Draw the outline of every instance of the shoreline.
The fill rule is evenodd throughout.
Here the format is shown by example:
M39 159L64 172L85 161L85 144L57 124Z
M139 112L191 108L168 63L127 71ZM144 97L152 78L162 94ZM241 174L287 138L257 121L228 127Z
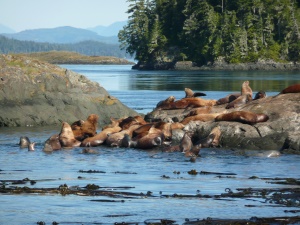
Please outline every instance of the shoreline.
M300 71L300 62L288 62L286 63L276 62L272 60L259 60L258 62L252 63L253 62L248 63L244 63L230 64L223 61L218 61L208 65L198 66L191 61L166 62L154 63L142 64L140 63L133 65L132 69L143 70L163 70L186 71Z

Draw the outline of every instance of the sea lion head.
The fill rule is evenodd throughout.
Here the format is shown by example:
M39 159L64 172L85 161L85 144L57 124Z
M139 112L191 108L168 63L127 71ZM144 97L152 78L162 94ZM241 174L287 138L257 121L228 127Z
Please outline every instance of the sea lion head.
M26 136L21 136L20 139L19 143L20 147L21 148L25 148L29 146L30 142L29 138Z

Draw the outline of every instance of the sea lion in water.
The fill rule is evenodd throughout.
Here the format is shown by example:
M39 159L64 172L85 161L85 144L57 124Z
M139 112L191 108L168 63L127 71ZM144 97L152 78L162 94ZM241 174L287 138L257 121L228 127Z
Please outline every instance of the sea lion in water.
M246 111L233 111L233 112L221 114L215 118L215 121L231 121L243 123L252 125L259 122L265 122L270 118L265 114L257 114L252 112Z
M20 139L19 144L20 148L27 148L31 142L30 141L28 137L26 136L21 136Z
M250 86L249 85L249 81L244 81L241 88L241 95L245 95L249 94L251 97L252 100L253 92Z
M250 94L245 94L247 95L242 95L233 101L227 104L225 108L227 109L234 108L238 107L247 103L252 100L252 98Z
M282 90L279 94L295 93L300 93L300 84L295 84L293 85L292 85Z
M70 148L72 147L76 147L80 146L81 142L77 140L76 140L71 127L67 122L63 122L61 131L59 135L59 140L61 144L62 147Z
M35 144L37 143L33 142L30 142L32 143L29 143L28 147L28 151L34 151L35 149Z
M217 100L217 103L215 104L219 105L229 103L233 101L242 95L240 94L242 93L233 93L231 94L230 94L224 97L225 98L219 98L221 99Z
M201 96L206 96L206 94L204 93L198 92L194 92L189 88L185 88L185 95L186 93L185 98L187 98Z
M44 146L43 151L47 152L51 152L56 150L60 150L62 148L61 144L59 140L59 136L60 135L56 134L54 135L53 135L45 141L45 142Z
M189 131L185 132L183 137L182 138L179 145L179 150L184 153L188 151L190 151L193 146L192 140L191 140L193 133Z

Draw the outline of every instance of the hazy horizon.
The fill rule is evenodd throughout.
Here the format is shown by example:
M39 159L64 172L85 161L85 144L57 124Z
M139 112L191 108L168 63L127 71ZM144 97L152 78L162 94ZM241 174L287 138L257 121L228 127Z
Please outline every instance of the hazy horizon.
M57 0L45 0L41 1L37 0L29 0L25 1L21 0L0 0L0 24L1 24L17 32L28 30L44 28L53 28L65 26L69 26L86 29L98 26L109 26L114 23L128 20L128 14L126 13L129 3L125 0L112 0L108 1L102 0L90 0L86 1L82 0L65 0L61 1Z

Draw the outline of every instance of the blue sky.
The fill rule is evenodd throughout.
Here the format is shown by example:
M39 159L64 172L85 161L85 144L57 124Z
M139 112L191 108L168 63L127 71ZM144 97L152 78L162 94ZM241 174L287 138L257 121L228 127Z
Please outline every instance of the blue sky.
M129 3L125 0L0 0L0 24L4 25L18 32L26 29L51 28L62 26L71 26L79 28L88 28L100 25L107 26L115 22L127 20L128 16L126 13Z

